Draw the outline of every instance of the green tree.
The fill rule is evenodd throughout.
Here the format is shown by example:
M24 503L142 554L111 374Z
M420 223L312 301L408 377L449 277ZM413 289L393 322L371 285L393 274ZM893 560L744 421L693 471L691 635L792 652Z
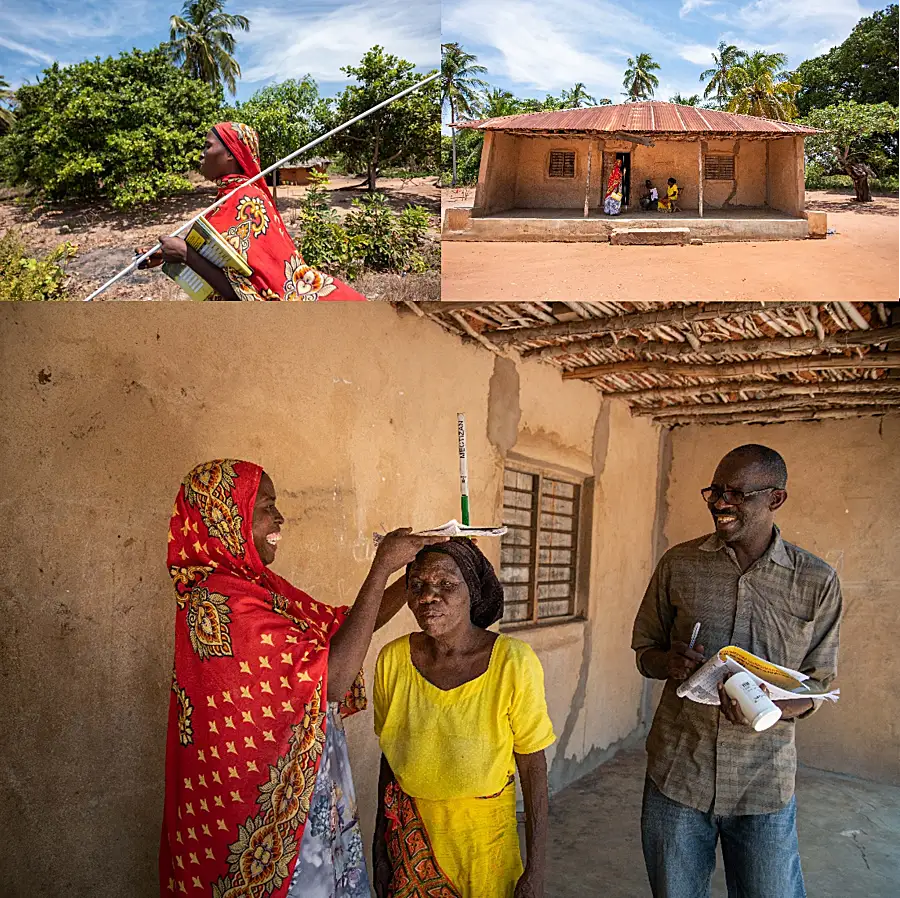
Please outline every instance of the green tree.
M454 125L460 116L471 116L479 103L481 93L489 88L488 84L477 76L487 73L487 69L477 63L477 57L463 50L457 42L442 44L441 73L441 103L449 106L450 114L452 154L452 186L456 186L456 144L457 134Z
M35 84L18 88L16 124L11 132L0 141L0 156L9 183L30 184L51 200L89 200L105 195L115 207L124 208L190 188L184 173L197 165L206 130L216 121L221 95L172 66L165 46L149 52L137 51L63 67L53 63Z
M480 100L477 113L480 118L486 119L518 114L523 111L521 102L509 91L496 88L488 89Z
M638 53L635 59L628 58L623 84L626 89L627 102L634 102L651 99L659 83L659 78L652 73L660 69L660 65L654 61L649 53Z
M320 131L321 100L315 80L308 75L301 79L291 79L275 84L268 85L255 92L249 100L234 107L233 116L235 120L250 125L259 133L260 154L262 167L266 168L312 140Z
M792 80L792 74L783 70L788 58L783 53L770 53L758 50L744 58L734 66L730 80L732 95L727 105L727 111L763 117L776 120L789 121L796 117L797 112L794 100L800 85Z
M801 63L796 72L803 86L797 97L797 106L801 115L807 115L812 109L821 108L850 100L863 104L876 104L885 102L898 106L898 6L894 4L861 19L844 42L827 53Z
M236 91L236 78L240 77L240 66L234 58L236 42L232 32L235 28L244 31L249 30L249 21L244 15L232 15L224 12L224 0L185 0L181 16L170 17L170 31L171 53L173 61L184 68L192 77L215 88L224 84L233 96Z
M669 102L680 105L691 106L699 106L701 102L701 97L697 94L691 95L687 97L682 96L680 92L676 92L675 95L670 98Z
M583 106L588 106L607 105L612 101L605 99L599 102L592 96L587 93L584 83L577 82L571 90L563 90L561 96L562 108L579 108Z
M852 178L857 200L863 202L871 201L869 178L874 174L873 168L890 164L883 150L885 142L892 141L895 160L898 128L898 108L886 102L875 104L860 104L852 100L812 111L801 122L806 125L819 129L822 133L806 137L805 146L808 158L831 170L837 169L845 172Z
M746 52L733 45L728 44L724 41L720 41L716 52L712 53L714 66L701 73L700 82L708 81L704 90L704 98L709 100L711 93L718 107L723 108L728 104L732 91L732 80L735 67L744 62L747 58Z
M15 100L15 91L10 90L8 82L0 75L0 134L5 133L12 128L15 120L15 115L11 107Z
M437 81L433 81L338 134L328 142L334 151L343 153L348 163L365 169L367 189L374 192L379 171L384 167L394 164L425 170L437 169L440 149L440 89ZM358 84L348 86L323 114L326 125L333 127L358 115L422 79L411 62L386 53L382 47L376 45L366 53L358 66L345 66L341 70L357 79Z

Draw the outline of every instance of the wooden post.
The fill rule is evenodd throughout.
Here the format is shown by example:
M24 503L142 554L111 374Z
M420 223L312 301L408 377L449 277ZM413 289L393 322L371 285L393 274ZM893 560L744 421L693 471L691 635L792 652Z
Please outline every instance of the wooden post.
M593 139L589 139L587 166L586 184L584 204L583 217L588 219L589 213L591 178L592 155Z
M703 218L703 201L704 179L703 152L703 141L698 139L698 161L699 183L698 199L699 217Z

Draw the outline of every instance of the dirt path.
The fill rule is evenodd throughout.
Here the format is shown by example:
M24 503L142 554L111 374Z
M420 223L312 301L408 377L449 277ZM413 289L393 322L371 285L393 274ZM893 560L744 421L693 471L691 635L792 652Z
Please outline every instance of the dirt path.
M856 204L844 193L808 191L806 207L828 212L828 226L837 232L825 239L748 243L719 243L682 247L629 247L604 244L443 242L442 300L579 300L637 298L648 300L668 300L681 297L702 300L779 299L819 300L838 299L896 300L898 296L898 198L880 197L870 204Z
M215 189L203 182L189 194L160 201L134 211L119 212L100 204L59 207L40 207L33 211L0 195L0 235L15 227L32 252L41 256L66 240L77 244L79 251L68 269L72 276L68 284L70 299L81 299L132 261L134 247L152 245L160 235L171 232L183 222L204 209L215 199ZM374 273L365 273L355 287L374 299L440 299L440 286L437 272L405 276ZM425 206L431 217L431 236L436 240L439 234L440 192L434 185L434 178L380 179L377 188L386 195L389 205L398 212L410 203ZM181 300L186 298L180 289L159 271L134 272L102 296L106 300ZM353 200L364 195L365 191L356 187L361 179L336 176L329 182L333 206L342 217L349 211ZM278 205L290 233L296 237L299 230L299 209L306 187L289 187L278 189Z

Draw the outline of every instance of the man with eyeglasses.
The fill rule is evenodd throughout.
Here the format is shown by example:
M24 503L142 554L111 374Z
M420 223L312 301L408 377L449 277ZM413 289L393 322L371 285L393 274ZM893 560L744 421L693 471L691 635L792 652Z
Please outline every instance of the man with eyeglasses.
M714 522L715 533L673 547L661 558L635 619L632 644L638 668L645 677L667 681L647 741L648 765L642 812L642 842L653 898L708 898L720 837L729 898L806 898L798 850L794 788L796 765L795 720L814 713L813 700L806 698L777 702L783 718L767 731L755 732L720 686L720 708L677 698L676 687L722 646L735 645L827 684L836 676L842 595L836 572L820 558L783 540L774 516L787 499L787 468L781 456L769 447L751 444L730 451L719 463L710 486L701 491ZM688 648L695 623L701 626L699 644Z

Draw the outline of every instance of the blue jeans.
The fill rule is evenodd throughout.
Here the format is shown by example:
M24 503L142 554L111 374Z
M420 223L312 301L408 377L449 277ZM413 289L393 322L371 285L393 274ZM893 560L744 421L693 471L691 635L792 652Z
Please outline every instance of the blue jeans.
M642 811L642 845L653 898L709 898L711 878L716 865L716 845L720 836L729 898L807 898L799 858L796 824L796 797L792 798L786 807L777 812L742 816L719 816L691 808L669 799L646 777Z

